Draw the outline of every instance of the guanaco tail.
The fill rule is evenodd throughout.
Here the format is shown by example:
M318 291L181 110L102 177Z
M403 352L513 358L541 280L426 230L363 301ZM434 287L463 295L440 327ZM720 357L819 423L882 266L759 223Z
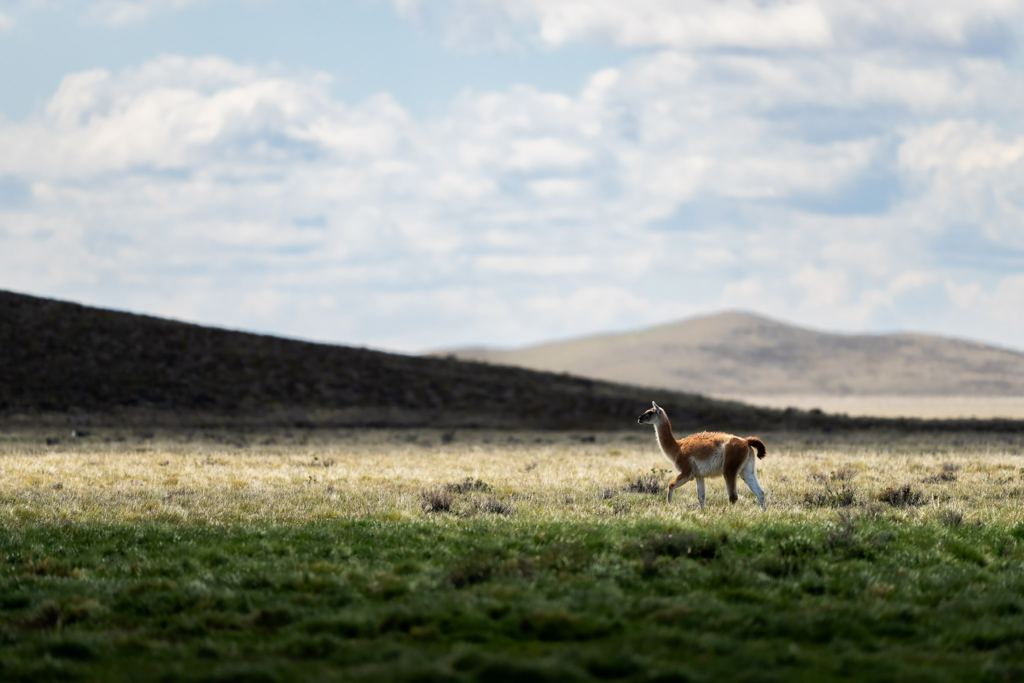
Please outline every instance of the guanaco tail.
M672 498L674 488L695 479L699 504L703 509L705 501L704 477L724 475L730 503L735 503L738 498L736 487L737 475L743 480L755 495L763 510L766 509L763 490L757 481L754 452L759 459L766 456L766 448L762 440L756 437L741 438L734 435L717 432L703 432L691 435L681 440L675 439L668 416L660 406L652 401L652 408L640 415L637 421L641 424L653 424L660 449L679 473L668 487L668 503Z

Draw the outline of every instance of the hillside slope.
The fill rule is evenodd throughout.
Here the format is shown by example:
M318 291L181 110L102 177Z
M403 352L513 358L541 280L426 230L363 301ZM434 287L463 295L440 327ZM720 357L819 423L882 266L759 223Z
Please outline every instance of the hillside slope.
M0 415L55 413L65 411L107 416L142 411L150 415L222 416L236 420L361 425L493 426L588 429L629 426L653 398L665 403L682 429L706 424L718 429L739 429L779 423L785 413L665 391L654 391L547 373L440 358L422 358L348 347L312 343L206 327L0 291ZM807 415L790 413L786 420L812 419Z
M1001 420L925 420L858 418L791 409L779 410L705 398L699 395L611 383L553 373L444 358L426 358L238 332L101 309L0 291L0 425L52 418L81 424L84 417L97 423L144 422L189 428L205 425L263 427L276 425L317 426L372 426L495 427L580 430L636 428L636 416L656 400L667 409L679 433L706 429L754 433L767 430L858 429L1024 431L1024 422Z
M851 335L816 332L745 313L728 313L698 318L627 334L605 335L509 351L466 349L451 352L455 357L517 366L710 395L925 395L1024 396L1024 354L977 343L917 334Z

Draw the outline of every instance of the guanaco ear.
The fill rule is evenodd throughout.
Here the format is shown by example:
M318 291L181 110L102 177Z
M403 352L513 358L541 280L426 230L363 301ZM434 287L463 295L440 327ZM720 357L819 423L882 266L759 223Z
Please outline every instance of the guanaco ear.
M652 401L652 407L655 409L659 408L657 407L659 406L655 403L657 402Z

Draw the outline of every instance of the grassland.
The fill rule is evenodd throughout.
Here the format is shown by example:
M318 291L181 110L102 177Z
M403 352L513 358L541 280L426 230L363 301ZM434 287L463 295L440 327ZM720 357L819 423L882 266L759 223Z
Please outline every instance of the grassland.
M607 433L395 430L141 431L102 429L75 440L43 431L11 428L0 433L0 678L7 680L639 680L1021 680L1024 675L1024 440L1021 434L761 433L770 450L758 471L770 508L763 514L748 490L730 507L721 481L708 482L708 508L698 511L692 484L669 506L661 490L669 475L648 429Z

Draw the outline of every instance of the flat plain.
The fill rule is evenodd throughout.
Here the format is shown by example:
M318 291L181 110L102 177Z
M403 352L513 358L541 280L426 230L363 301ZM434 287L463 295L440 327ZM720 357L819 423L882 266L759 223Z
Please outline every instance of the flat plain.
M818 409L827 413L894 418L951 419L970 418L981 419L1002 418L1016 420L1024 420L1024 396L916 395L833 395L735 394L715 397L770 408L783 408L793 407L804 410Z
M708 507L699 511L692 483L667 504L663 491L671 475L649 428L610 432L376 430L156 431L108 428L74 439L25 427L0 432L0 676L7 680L600 680L1022 680L1024 667L1024 436L1019 434L767 433L768 456L757 469L769 503L765 514L741 483L739 503L729 506L722 480L708 480Z

